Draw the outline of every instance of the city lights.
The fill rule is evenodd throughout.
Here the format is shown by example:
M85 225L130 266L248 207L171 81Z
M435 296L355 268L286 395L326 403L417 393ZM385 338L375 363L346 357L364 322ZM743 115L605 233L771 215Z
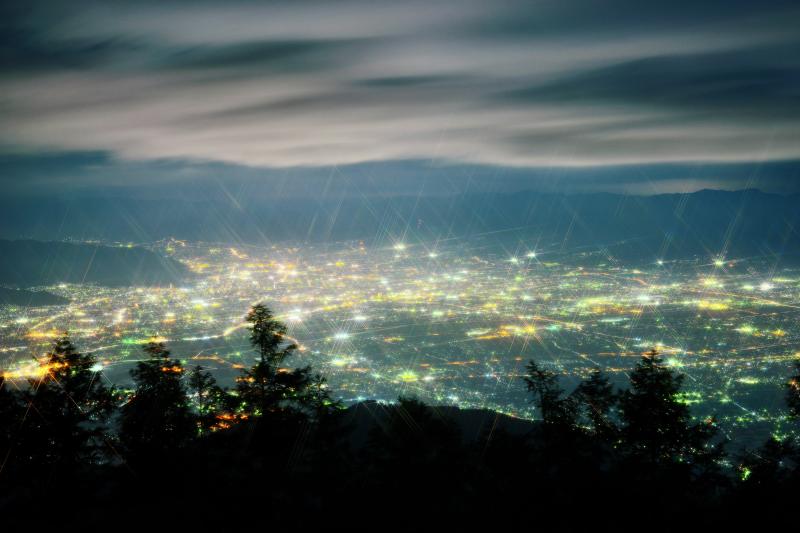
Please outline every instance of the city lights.
M655 347L668 357L668 364L691 376L686 391L700 396L686 396L699 417L716 413L728 432L745 431L752 418L740 412L743 406L757 411L760 400L748 385L759 367L758 388L781 395L785 365L797 356L800 274L790 271L771 273L768 264L751 263L723 270L688 262L670 261L671 268L636 269L606 263L600 255L594 262L548 252L553 261L524 267L519 258L506 253L477 251L461 245L440 246L435 253L398 243L388 249L343 247L320 253L313 248L278 247L221 253L211 246L189 243L171 248L196 276L192 283L181 287L103 287L62 284L46 288L70 300L70 305L38 308L5 308L0 316L2 372L11 379L41 376L45 370L25 354L45 354L54 338L69 330L75 342L103 359L91 369L123 385L132 363L142 357L142 346L151 341L163 342L191 366L193 359L212 361L218 378L224 383L250 362L245 315L253 301L266 301L289 327L287 340L301 345L299 364L309 364L327 376L332 390L347 403L360 397L390 401L403 391L433 403L450 403L456 397L460 406L487 408L520 416L533 416L520 381L520 362L535 358L571 379L584 378L596 365L622 380L641 353ZM509 262L521 268L508 271Z

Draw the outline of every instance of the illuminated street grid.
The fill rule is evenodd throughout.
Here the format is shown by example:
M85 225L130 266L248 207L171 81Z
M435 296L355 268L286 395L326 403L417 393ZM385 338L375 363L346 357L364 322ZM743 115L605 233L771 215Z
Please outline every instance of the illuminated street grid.
M311 365L327 376L337 396L349 402L364 399L392 400L400 394L412 394L431 402L492 409L520 416L532 416L520 376L527 359L535 358L567 377L563 383L568 389L599 365L621 383L641 353L655 346L671 364L687 375L685 398L699 419L715 414L726 433L739 438L789 430L782 417L782 388L793 360L799 356L800 270L771 271L769 264L755 260L714 260L680 263L659 261L637 271L602 257L524 249L511 253L474 249L458 244L435 247L403 244L372 250L356 244L320 247L235 248L170 241L157 247L189 265L194 277L184 287L116 289L73 285L46 287L49 291L70 298L71 305L40 308L0 308L0 366L11 379L34 373L36 360L59 332L67 329L81 348L93 351L102 361L105 377L124 384L131 362L141 355L141 345L154 336L165 341L178 357L216 370L220 380L228 384L237 369L254 361L241 320L250 305L261 300L274 308L302 349L293 366Z

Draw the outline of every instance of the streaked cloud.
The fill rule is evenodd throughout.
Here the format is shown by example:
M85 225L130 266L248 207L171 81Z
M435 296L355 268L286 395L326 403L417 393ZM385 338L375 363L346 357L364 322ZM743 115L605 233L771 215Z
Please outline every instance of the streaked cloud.
M412 159L449 163L520 167L586 166L678 162L744 162L800 159L800 9L792 2L705 1L641 2L532 1L330 2L78 1L68 2L28 2L4 7L0 48L0 136L5 154L98 151L128 161L185 160L257 167L323 166Z

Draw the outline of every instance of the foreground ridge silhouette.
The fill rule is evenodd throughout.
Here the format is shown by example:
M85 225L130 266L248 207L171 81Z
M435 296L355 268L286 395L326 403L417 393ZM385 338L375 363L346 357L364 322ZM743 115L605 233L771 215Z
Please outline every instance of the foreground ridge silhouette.
M41 362L41 375L22 384L0 376L0 519L6 524L68 525L94 529L118 522L153 526L176 524L195 528L250 526L280 531L347 524L351 529L425 530L444 527L537 525L542 530L579 531L597 527L667 531L740 525L751 517L763 526L793 523L793 501L800 485L798 445L790 438L771 438L761 448L730 456L714 420L693 421L688 406L678 400L684 378L664 364L656 350L643 354L630 376L629 388L617 391L598 368L569 394L559 385L559 376L537 361L530 361L519 386L526 386L540 418L533 423L483 411L429 406L414 398L402 397L392 405L367 402L346 408L332 397L324 378L308 367L290 368L298 348L266 305L257 304L247 316L255 363L242 371L233 389L223 389L203 366L186 369L163 344L152 342L144 347L145 357L131 372L133 391L118 390L104 385L93 355L80 353L65 334ZM800 364L787 384L787 415L794 420L800 417Z

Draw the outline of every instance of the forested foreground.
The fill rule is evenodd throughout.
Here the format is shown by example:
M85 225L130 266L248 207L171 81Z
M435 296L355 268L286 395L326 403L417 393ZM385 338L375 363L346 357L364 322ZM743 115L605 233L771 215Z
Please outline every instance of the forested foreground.
M146 357L132 370L133 391L123 391L105 386L92 355L79 352L66 336L57 341L42 365L41 376L24 383L0 376L0 523L4 528L74 526L90 529L139 525L195 528L251 526L264 530L301 530L313 527L383 530L505 526L535 530L583 531L611 526L618 530L665 530L736 527L752 521L764 526L793 523L800 479L798 444L791 437L772 439L756 450L730 454L714 419L695 421L679 398L683 378L663 364L657 352L644 353L624 390L615 390L599 369L569 394L560 388L558 377L531 360L520 386L526 386L539 414L538 422L510 424L501 416L474 435L464 429L464 419L452 416L454 410L431 407L411 398L400 398L396 404L346 408L332 397L324 379L309 367L291 368L296 346L285 339L286 328L261 304L249 312L250 337L257 359L230 390L220 387L204 367L187 368L160 343L145 346ZM800 362L793 377L787 380L787 412L800 420Z

